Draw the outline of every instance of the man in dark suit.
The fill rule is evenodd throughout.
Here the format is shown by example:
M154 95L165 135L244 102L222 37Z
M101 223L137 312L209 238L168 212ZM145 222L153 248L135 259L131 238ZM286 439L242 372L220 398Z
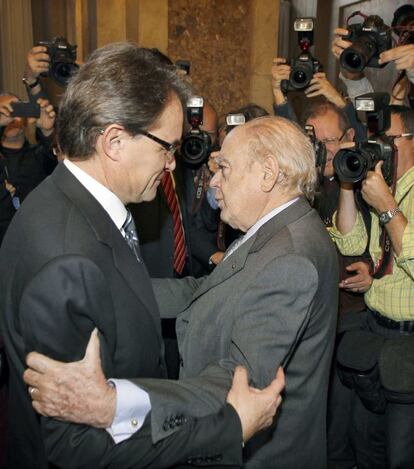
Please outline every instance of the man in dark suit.
M305 198L312 196L316 178L314 154L310 141L296 125L282 118L264 117L235 128L226 138L217 160L219 169L210 183L215 189L222 220L246 233L227 249L224 259L209 276L203 279L158 279L152 281L162 316L177 316L177 334L181 358L180 380L184 382L209 374L218 377L237 364L245 365L255 386L262 386L271 382L275 363L284 365L287 385L281 413L273 426L247 443L244 452L245 468L325 468L327 463L326 432L326 405L330 364L335 336L338 274L335 249L319 216L309 205ZM85 388L96 388L95 379L78 373L84 365L56 363L34 353L28 363L42 372L26 371L26 378L34 388L33 398L38 411L82 421L100 413L96 408L106 402L104 392L91 395ZM154 438L160 432L167 416L181 410L183 402L171 396L169 383L151 380L133 380L152 393ZM193 398L192 411L202 415L219 404L208 396L201 402ZM64 399L83 408L75 415ZM216 393L224 393L223 382L218 383ZM119 398L119 408L130 407ZM65 376L56 384L55 376ZM90 415L86 416L85 402Z
M181 136L183 117L182 102L186 102L187 90L173 68L163 65L152 51L129 44L114 44L95 51L67 87L60 106L57 127L59 150L66 158L52 175L32 192L14 218L0 251L0 295L1 327L10 366L10 439L7 465L11 468L82 467L167 467L195 456L208 459L209 463L240 464L241 458L242 430L244 439L262 427L277 404L277 397L249 390L248 386L237 385L229 398L233 406L225 405L218 414L195 420L186 412L174 413L157 444L151 438L150 396L143 389L138 391L141 410L128 417L128 429L133 429L134 435L121 444L125 430L114 423L108 430L69 424L54 419L38 417L32 408L29 394L22 378L27 351L35 350L65 361L80 359L93 329L99 328L103 364L106 374L114 378L163 378L164 370L159 314L148 275L139 250L135 229L125 204L153 199L164 172L173 170L175 143ZM240 391L248 396L263 396L262 412L249 416L240 397ZM100 422L112 421L115 405L101 408ZM115 403L116 388L106 383L106 395Z

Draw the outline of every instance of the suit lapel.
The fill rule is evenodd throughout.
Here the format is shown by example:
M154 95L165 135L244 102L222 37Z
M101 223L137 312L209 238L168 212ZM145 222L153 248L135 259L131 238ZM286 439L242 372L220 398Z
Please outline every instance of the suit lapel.
M277 233L293 222L297 220L312 210L308 203L304 198L300 198L299 200L271 219L260 228L257 233L239 247L226 259L219 264L210 275L206 278L195 292L191 301L192 302L209 290L231 277L244 268L249 254L258 251Z
M63 164L59 164L55 170L51 177L56 186L69 198L83 215L96 235L97 240L111 248L115 266L126 282L147 311L151 314L159 331L160 327L159 313L147 271L143 262L138 262L118 229L102 206L72 174Z

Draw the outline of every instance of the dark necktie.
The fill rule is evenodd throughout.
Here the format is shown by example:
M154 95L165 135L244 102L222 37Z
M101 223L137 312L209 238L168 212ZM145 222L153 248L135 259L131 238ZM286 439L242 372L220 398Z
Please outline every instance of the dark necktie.
M174 227L174 269L178 274L182 274L186 259L186 252L185 235L176 193L173 184L171 172L167 172L162 179L162 186L167 200L168 206L172 214Z
M134 221L131 212L127 209L127 217L122 227L124 231L124 237L128 245L134 253L137 260L141 263L140 258L139 242Z

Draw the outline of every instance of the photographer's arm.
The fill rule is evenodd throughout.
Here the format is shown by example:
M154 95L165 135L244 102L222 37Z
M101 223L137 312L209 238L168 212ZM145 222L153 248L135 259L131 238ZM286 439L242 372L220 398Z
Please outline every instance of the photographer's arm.
M277 57L273 59L273 64L271 69L272 79L272 91L275 105L278 106L282 105L286 103L286 98L284 94L281 89L281 84L282 80L289 80L289 77L291 69L290 65L286 64L286 58Z
M384 179L382 172L382 167L383 163L381 160L376 166L374 171L369 171L366 178L362 184L362 194L365 201L376 210L377 214L395 209L398 205L391 193ZM400 255L402 248L402 243L404 232L408 222L404 214L400 212L396 214L385 226L391 241L394 252L398 256Z
M341 234L345 235L351 232L354 226L356 220L357 214L357 207L355 201L354 194L353 185L348 183L341 183L340 193L339 198L338 208L336 216L336 226Z
M39 79L40 73L48 73L50 58L47 52L47 48L43 46L36 46L28 51L24 73L25 82L29 85L30 94L35 98L48 98L42 88Z

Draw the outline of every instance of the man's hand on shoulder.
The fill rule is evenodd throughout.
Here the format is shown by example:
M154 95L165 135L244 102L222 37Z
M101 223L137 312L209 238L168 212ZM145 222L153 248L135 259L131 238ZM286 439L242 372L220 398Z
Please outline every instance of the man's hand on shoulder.
M248 386L248 375L245 368L238 366L234 373L232 386L227 397L227 402L233 406L237 412L241 422L244 442L250 439L255 433L268 427L272 424L276 412L282 400L281 393L285 385L285 379L283 369L279 368L275 379L265 388L261 390Z
M42 415L76 423L84 424L99 428L107 428L111 426L116 411L116 390L107 381L101 367L99 340L96 328L92 333L83 359L77 362L65 363L53 360L41 354L34 352L29 353L26 360L28 367L23 376L24 380L29 386L29 392L32 399L34 409Z

